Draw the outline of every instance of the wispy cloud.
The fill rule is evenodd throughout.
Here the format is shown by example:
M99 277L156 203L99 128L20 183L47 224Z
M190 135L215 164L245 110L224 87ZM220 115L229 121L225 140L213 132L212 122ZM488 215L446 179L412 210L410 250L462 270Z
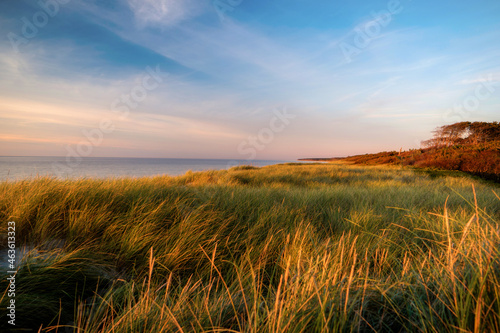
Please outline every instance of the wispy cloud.
M160 26L160 27L177 25L186 20L198 16L203 10L203 2L192 0L185 0L181 1L175 0L128 0L128 4L133 12L137 22L141 27L150 26Z
M483 83L486 81L490 82L494 84L500 82L500 72L496 73L493 73L489 72L491 73L486 73L482 75L479 77L460 80L460 81L455 84L462 85L469 85L474 84Z

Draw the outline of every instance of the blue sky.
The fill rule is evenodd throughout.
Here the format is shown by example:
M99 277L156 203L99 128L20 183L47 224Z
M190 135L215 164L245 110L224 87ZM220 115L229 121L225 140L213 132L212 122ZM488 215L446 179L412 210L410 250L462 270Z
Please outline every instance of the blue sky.
M428 138L435 127L459 121L499 121L500 104L500 1L410 1L218 0L214 1L192 0L40 0L2 0L0 6L0 155L16 156L29 155L64 156L70 154L85 156L261 159L294 159L302 157L330 157L391 150L418 148L420 141Z

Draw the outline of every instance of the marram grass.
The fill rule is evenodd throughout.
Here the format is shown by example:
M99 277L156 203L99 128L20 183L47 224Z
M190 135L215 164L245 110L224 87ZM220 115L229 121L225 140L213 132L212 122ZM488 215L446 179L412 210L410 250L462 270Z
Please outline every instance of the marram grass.
M500 186L456 173L450 174L429 173L396 167L361 167L342 164L291 164L259 168L239 167L228 171L190 172L178 177L65 181L47 178L0 183L0 233L6 234L7 221L15 221L17 242L34 248L23 260L16 276L16 327L43 332L427 332L500 332L500 207ZM0 303L4 312L9 297L4 293ZM7 328L6 315L1 313L0 327ZM2 276L2 290L7 290L6 276Z

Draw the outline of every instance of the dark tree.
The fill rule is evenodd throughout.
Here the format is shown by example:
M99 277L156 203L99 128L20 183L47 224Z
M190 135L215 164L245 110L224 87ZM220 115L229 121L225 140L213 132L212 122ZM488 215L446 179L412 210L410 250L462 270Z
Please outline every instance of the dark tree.
M422 142L422 146L429 148L437 148L449 146L464 145L475 145L483 143L500 142L500 124L497 122L461 122L453 124L442 126L433 131L434 135L433 138Z

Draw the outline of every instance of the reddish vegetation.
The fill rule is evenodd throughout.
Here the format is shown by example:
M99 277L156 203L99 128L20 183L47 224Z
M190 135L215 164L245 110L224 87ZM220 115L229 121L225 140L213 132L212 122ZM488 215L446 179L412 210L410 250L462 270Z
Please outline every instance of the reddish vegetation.
M473 122L463 122L440 127L434 131L435 137L422 143L428 148L400 152L385 152L347 157L343 160L357 164L395 164L410 165L418 167L462 171L500 182L500 124L496 122L489 123Z

